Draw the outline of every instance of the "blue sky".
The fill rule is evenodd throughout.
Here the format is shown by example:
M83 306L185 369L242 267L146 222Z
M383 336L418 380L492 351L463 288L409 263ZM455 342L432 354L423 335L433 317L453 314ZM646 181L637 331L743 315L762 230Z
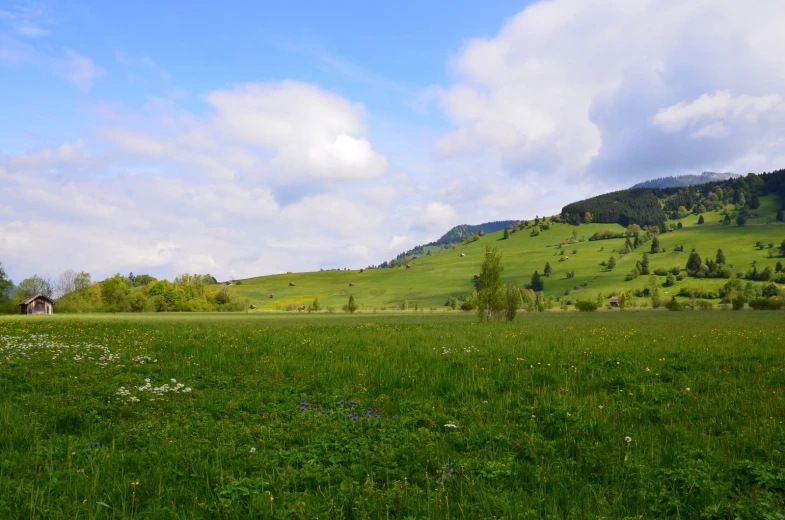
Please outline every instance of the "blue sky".
M306 3L88 2L19 0L0 2L0 193L0 259L14 280L35 274L55 276L64 269L88 270L97 278L128 270L170 277L185 272L209 272L220 278L245 277L275 272L377 264L414 245L437 238L453 225L557 213L565 203L654 177L712 170L740 173L771 170L785 166L785 145L780 130L785 122L785 41L779 36L785 3L764 0L751 7L729 0L560 0L521 2L310 2Z

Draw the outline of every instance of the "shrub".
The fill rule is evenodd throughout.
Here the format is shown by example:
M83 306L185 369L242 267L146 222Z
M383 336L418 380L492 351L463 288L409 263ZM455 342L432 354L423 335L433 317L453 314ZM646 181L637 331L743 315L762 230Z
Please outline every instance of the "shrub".
M737 298L732 300L732 306L733 310L742 310L744 307L744 300L739 298Z
M675 297L672 297L670 301L665 304L665 306L668 310L673 311L679 311L683 310L683 305L679 302L677 301Z
M784 304L782 301L773 299L765 298L757 298L759 299L754 299L749 302L750 307L755 310L778 310L782 308Z
M710 310L713 308L714 304L708 300L700 299L695 302L695 305L701 310Z
M575 301L575 308L582 312L593 312L597 310L599 306L595 302L589 301Z
M658 276L665 276L668 274L668 270L663 267L660 267L654 270L654 274Z

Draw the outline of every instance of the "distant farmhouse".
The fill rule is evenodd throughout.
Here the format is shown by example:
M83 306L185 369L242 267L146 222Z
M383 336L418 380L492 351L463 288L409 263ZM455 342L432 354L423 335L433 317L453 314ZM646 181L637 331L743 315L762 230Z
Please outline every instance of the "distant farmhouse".
M53 309L54 301L42 294L38 294L25 300L20 303L21 314L53 314Z

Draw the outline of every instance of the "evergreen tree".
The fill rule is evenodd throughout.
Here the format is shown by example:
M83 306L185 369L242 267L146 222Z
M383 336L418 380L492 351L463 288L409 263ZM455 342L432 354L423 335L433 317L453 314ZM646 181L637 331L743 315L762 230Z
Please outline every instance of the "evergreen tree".
M688 272L694 273L699 271L702 263L701 259L697 252L693 251L690 255L687 263L686 268Z
M506 228L504 230L503 238L504 240L508 239L510 235L509 230L510 229Z
M680 220L677 224L677 229L682 229L683 227L683 225L681 221Z
M726 224L726 225L731 223L731 219L730 214L726 214L725 219L724 217L723 223Z
M544 289L544 284L541 278L539 272L535 271L531 279L531 289L536 292L542 292Z
M655 253L659 252L660 246L660 242L658 236L655 235L652 240L650 252Z
M546 262L545 268L544 269L544 273L546 277L550 277L552 270L551 266L549 262Z
M721 248L717 250L716 257L716 263L719 265L725 264L726 260L724 253Z
M743 212L737 216L736 221L737 226L741 227L745 225L747 220L747 215Z
M781 209L779 209L776 214L776 220L782 222L785 218L783 214L783 210Z
M643 256L639 269L641 275L646 275L650 274L649 267L649 262L648 253L644 253Z
M775 272L782 272L783 270L783 265L781 261L778 261L775 268Z
M627 237L625 243L625 248L629 251L631 251L633 249L633 245L629 237Z
M700 215L698 220L697 223L697 224L702 225L705 223L705 220L703 215Z
M610 270L614 269L616 265L616 261L614 256L611 256L607 264L607 269Z
M353 296L354 295L350 295L348 302L348 304L343 307L344 312L354 313L358 308L358 307Z

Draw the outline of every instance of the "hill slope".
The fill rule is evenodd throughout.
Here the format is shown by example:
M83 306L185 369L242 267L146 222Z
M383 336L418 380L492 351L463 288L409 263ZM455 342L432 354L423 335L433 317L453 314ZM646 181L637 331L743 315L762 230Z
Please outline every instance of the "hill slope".
M448 298L466 295L474 289L473 275L479 272L486 244L498 248L503 255L503 280L521 285L529 281L535 269L541 273L548 261L554 271L545 281L545 296L558 297L567 294L572 298L595 299L599 292L607 296L613 291L643 288L648 276L625 282L626 276L649 248L647 244L617 259L618 266L610 272L599 264L624 247L625 238L589 241L595 233L606 231L621 233L626 229L618 224L583 224L577 226L555 222L549 228L532 237L531 228L514 233L505 241L502 231L487 234L474 241L418 258L411 269L399 268L301 273L267 276L244 280L235 290L261 309L284 310L287 305L307 305L317 297L324 306L339 310L352 294L363 311L397 307L406 299L411 307L442 307ZM685 266L693 247L704 257L713 257L719 247L723 249L729 263L735 270L748 268L754 261L759 271L767 266L774 267L779 258L769 256L785 238L785 225L774 220L778 202L774 195L760 198L760 206L744 227L721 225L725 209L702 213L706 224L698 225L699 215L691 215L668 222L675 227L680 222L683 227L660 235L661 245L667 252L649 255L651 272L660 267L668 269L676 265ZM728 280L687 278L672 287L663 289L666 297L685 287L709 289L722 286ZM756 249L755 242L776 244L773 249ZM727 209L733 217L737 210L731 203ZM676 245L683 245L684 251L674 251ZM562 252L570 258L561 262ZM566 277L574 270L574 278Z

